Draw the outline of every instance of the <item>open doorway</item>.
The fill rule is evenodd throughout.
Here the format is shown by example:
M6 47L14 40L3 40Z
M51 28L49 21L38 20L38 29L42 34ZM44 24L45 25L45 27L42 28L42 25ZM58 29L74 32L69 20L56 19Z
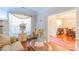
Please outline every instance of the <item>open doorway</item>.
M76 10L72 10L64 12L58 14L52 15L51 14L48 18L48 41L50 42L51 41L56 44L70 50L74 50L75 48L75 46L76 42L75 44L76 40Z

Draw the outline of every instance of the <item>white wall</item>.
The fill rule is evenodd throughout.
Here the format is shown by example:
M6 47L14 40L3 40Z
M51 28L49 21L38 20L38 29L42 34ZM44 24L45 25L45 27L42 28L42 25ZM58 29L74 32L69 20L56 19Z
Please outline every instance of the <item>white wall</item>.
M3 30L3 34L6 34L7 36L8 32L8 15L7 17L8 14L5 9L1 8L0 11L0 20L3 20L3 27L4 25Z
M2 9L0 9L0 20L7 20L7 14L6 10Z
M77 23L76 21L77 25L77 29L76 36L78 41L79 39L79 8L77 8Z
M43 34L41 39L39 40L43 41L47 41L47 32L48 34L47 30L48 32L47 24L48 24L47 20L47 16L46 15L38 14L37 17L37 23L36 28L41 29L43 29Z

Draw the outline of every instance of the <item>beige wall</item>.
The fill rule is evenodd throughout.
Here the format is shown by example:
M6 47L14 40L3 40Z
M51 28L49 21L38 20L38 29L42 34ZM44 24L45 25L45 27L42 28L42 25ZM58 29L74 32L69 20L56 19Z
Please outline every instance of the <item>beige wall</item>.
M63 19L62 22L62 27L64 28L68 28L66 27L73 29L71 28L76 27L76 19Z
M56 17L54 16L49 16L48 19L48 42L50 38L50 35L55 36L56 36Z

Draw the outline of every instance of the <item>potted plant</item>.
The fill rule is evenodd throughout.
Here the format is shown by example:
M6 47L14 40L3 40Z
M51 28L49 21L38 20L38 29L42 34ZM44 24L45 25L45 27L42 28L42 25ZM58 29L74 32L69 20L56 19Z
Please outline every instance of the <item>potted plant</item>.
M20 30L23 31L27 28L26 27L24 23L21 23L20 26Z

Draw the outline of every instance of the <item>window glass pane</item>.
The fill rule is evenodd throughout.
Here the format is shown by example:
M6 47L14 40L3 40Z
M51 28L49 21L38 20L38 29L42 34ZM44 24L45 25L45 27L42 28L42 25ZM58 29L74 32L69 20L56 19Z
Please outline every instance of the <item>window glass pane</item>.
M23 22L26 26L25 34L26 33L28 35L32 34L31 33L31 17L30 17L26 19L21 19L16 17L11 14L9 14L9 36L19 36L17 35L21 32L20 31L19 25Z

